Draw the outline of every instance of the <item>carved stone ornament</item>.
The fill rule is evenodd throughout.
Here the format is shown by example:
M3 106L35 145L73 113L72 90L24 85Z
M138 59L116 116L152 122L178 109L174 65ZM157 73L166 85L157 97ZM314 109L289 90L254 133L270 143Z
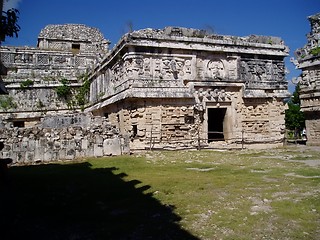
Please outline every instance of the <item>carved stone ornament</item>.
M227 102L231 101L231 97L230 94L225 91L225 89L213 89L209 88L205 90L202 88L197 89L199 90L195 90L193 96L194 94L195 101L196 103L195 108L200 111L203 111L205 107L205 103L208 102Z
M210 60L207 65L207 69L208 77L214 79L220 79L218 80L224 79L226 75L225 71L225 67L222 61L220 60Z

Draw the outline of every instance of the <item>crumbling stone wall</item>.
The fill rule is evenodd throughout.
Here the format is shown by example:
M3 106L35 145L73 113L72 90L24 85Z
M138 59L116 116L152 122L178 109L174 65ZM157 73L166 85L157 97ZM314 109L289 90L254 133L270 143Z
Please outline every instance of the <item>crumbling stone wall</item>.
M5 142L5 147L1 154L6 158L12 158L14 163L19 164L31 164L37 162L49 162L59 160L69 160L86 157L98 157L110 155L117 155L124 154L129 152L128 139L124 136L118 133L120 131L103 117L93 117L83 114L68 114L64 115L47 116L36 126L24 128L13 127L8 123L4 123L0 131L1 140Z

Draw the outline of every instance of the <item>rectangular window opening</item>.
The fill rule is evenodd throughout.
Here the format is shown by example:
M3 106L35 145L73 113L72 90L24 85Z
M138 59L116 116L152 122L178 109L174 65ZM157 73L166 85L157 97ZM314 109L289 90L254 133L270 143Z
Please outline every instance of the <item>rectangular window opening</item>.
M14 121L13 123L13 127L24 128L25 126L25 121Z
M80 44L78 44L74 43L73 45L72 43L72 50L73 54L78 54L80 50Z
M79 50L80 50L80 44L72 44L72 49Z

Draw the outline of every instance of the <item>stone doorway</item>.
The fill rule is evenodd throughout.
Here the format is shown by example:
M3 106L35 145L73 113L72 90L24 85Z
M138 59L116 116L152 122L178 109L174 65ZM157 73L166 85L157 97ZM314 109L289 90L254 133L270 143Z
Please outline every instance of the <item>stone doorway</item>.
M225 140L224 133L224 121L227 109L228 108L207 108L207 116L208 136L208 142L219 141L223 141Z

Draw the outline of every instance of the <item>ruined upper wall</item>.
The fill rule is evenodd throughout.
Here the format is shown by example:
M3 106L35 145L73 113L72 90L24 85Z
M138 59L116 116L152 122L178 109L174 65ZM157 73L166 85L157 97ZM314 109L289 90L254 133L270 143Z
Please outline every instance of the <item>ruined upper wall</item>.
M319 61L320 55L320 13L316 14L308 17L311 27L311 31L307 35L307 44L303 47L295 51L295 56L297 60L295 63L299 69L309 65L314 65L315 63L315 59Z
M204 41L212 39L213 40L232 41L234 44L242 42L243 43L247 42L248 43L257 43L275 45L285 45L282 39L278 37L267 36L263 36L251 35L246 37L242 37L222 35L213 34L205 30L194 29L190 28L176 27L167 27L163 29L151 29L149 28L136 31L129 34L130 36L134 37L157 38L166 38L185 37L185 40L194 40L199 41L199 38ZM198 40L194 39L198 37Z
M96 28L91 27L81 24L63 24L61 25L49 25L42 29L38 37L38 47L42 49L68 50L72 49L82 51L96 51L107 50L110 42L104 38L102 33Z
M172 42L180 43L175 48L179 48L183 45L183 49L193 49L211 51L216 51L259 54L286 56L288 54L289 50L282 39L278 37L252 35L245 37L212 34L207 32L207 31L189 28L175 27L167 27L161 30L157 29L144 29L132 32L124 36L123 39L126 42L130 41L131 43L145 45L147 40L157 40L156 45L160 43L165 47L166 44L170 44L170 47L175 47Z

